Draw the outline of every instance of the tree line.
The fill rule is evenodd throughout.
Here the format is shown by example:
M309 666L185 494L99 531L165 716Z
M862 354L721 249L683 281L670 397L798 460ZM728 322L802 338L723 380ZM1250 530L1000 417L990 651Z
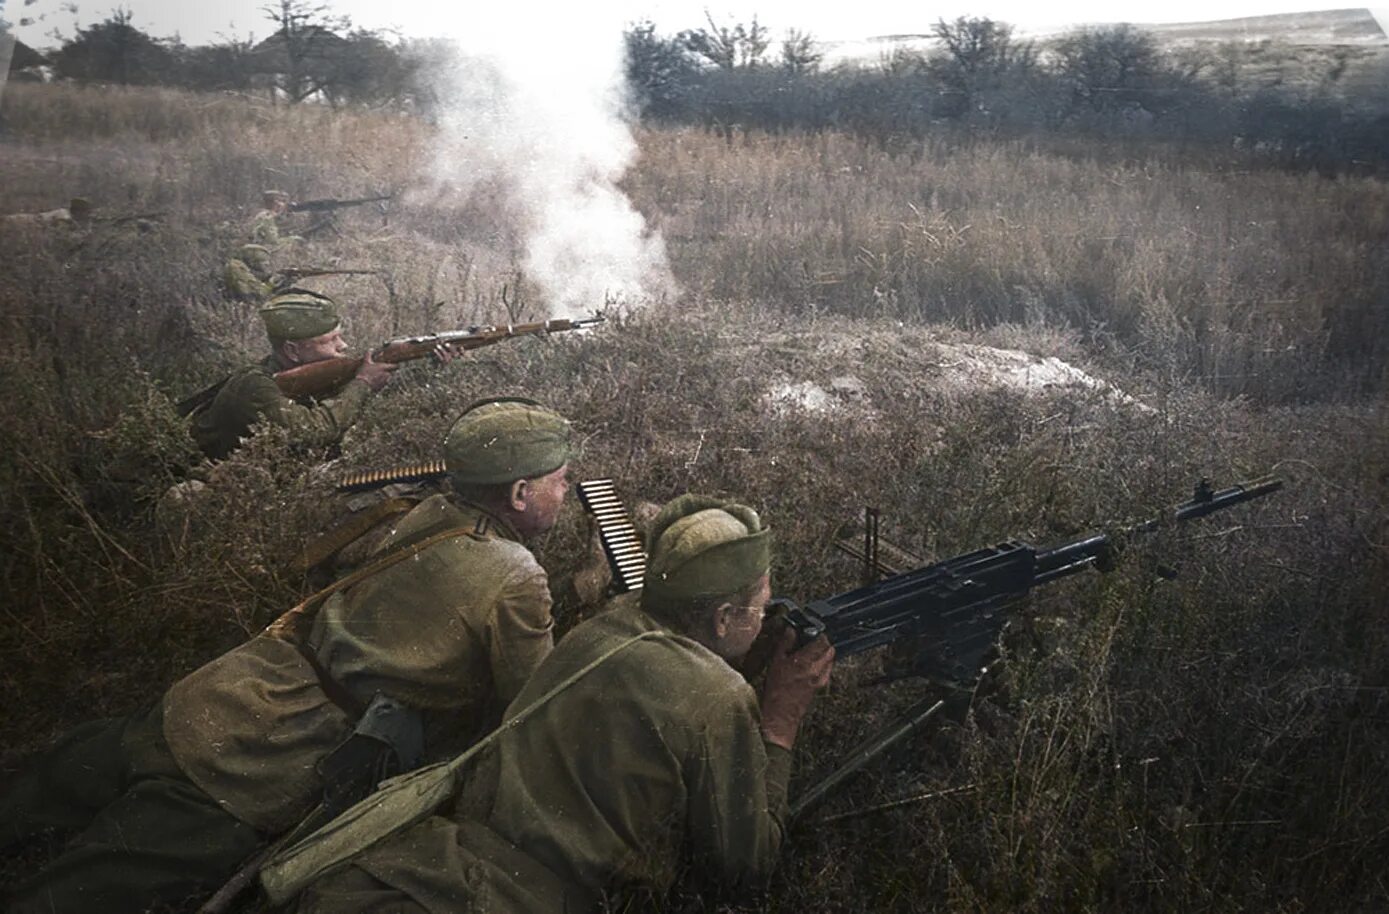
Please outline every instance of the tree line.
M1251 51L1235 43L1170 51L1150 32L1128 25L1077 28L1043 44L1019 39L1010 25L986 18L962 17L931 26L931 47L923 52L897 47L869 66L824 68L814 38L792 29L776 49L761 26L715 27L664 36L648 21L630 28L626 35L629 79L646 118L660 121L705 124L731 135L740 128L851 131L889 146L951 129L1004 137L1095 136L1164 141L1200 149L1237 149L1290 167L1389 172L1389 94L1371 98L1342 84L1346 58L1334 53L1325 67L1273 85L1254 79L1247 64Z
M1235 46L1168 52L1154 35L1128 25L1079 28L1044 44L1020 39L1010 25L979 16L937 21L930 29L931 47L923 52L897 47L871 65L825 67L820 43L809 33L791 28L779 42L761 22L720 24L707 15L705 27L664 35L648 20L628 26L624 38L634 115L653 122L703 125L731 136L740 129L852 132L888 146L943 130L983 131L995 136L1116 135L1245 150L1297 168L1383 170L1389 167L1389 103L1364 99L1338 85L1345 68L1330 68L1314 80L1263 86L1243 75ZM438 41L404 40L357 27L314 0L277 0L262 10L274 29L263 41L229 39L201 47L153 37L133 25L131 12L120 8L104 21L78 31L45 59L53 78L90 83L175 86L192 90L264 93L281 102L401 106L429 115L440 103L430 79L446 49Z

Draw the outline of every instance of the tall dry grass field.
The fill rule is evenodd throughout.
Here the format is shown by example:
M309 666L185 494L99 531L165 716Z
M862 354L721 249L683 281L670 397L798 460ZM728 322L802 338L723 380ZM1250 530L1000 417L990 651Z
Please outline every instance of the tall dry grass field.
M263 186L280 186L301 198L398 192L387 212L352 210L280 265L382 266L382 275L320 280L349 306L354 340L544 313L517 266L522 239L495 219L495 187L460 199L425 182L431 127L393 114L274 108L247 99L12 85L2 101L0 212L53 207L84 193L108 216L163 212L153 223L109 221L81 231L0 228L0 377L7 399L0 416L0 762L8 772L64 729L94 714L129 712L293 603L309 586L287 560L337 510L330 482L347 471L431 458L453 416L475 396L533 394L568 413L586 442L579 473L614 476L626 494L659 502L686 490L724 492L755 503L778 531L777 590L803 600L853 586L858 572L829 543L868 503L884 508L886 535L935 559L1015 536L1045 543L1160 511L1206 474L1221 484L1275 469L1289 485L1274 497L1132 548L1117 572L1074 579L1037 593L1003 642L1005 658L962 712L894 750L793 831L781 875L747 910L922 911L1373 911L1389 905L1381 862L1389 851L1389 711L1385 619L1389 430L1384 417L1389 191L1384 184L1116 155L1100 145L1067 155L1019 144L926 142L889 151L839 135L715 137L691 130L644 131L628 192L666 239L683 296L610 321L600 332L496 346L440 370L410 370L376 400L336 454L293 455L269 432L217 467L198 464L171 403L263 350L253 309L221 301L216 278ZM912 679L880 684L881 658L844 662L802 736L795 787L801 789L930 687ZM1064 359L1124 389L1142 408L1095 387L1021 388L960 373L990 346ZM575 509L539 547L557 582L580 562L585 529ZM208 481L207 495L176 523L154 519L158 494L190 472ZM852 399L777 397L849 375L858 382ZM691 880L663 908L713 911L721 902ZM590 609L560 595L561 629ZM926 799L871 813L874 805L912 795Z

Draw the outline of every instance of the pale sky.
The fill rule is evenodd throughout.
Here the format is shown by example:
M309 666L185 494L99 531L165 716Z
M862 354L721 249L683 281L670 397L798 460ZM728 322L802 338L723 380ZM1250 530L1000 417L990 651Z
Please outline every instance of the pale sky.
M580 2L586 15L620 29L627 23L649 17L665 35L703 25L706 8L720 25L750 21L755 14L777 40L792 26L823 40L851 40L886 34L925 33L936 19L962 15L985 16L1025 28L1043 28L1089 23L1129 21L1136 23L1198 21L1348 7L1346 3L1311 0L1171 0L1120 5L1099 0L1079 0L1051 4L1010 0L945 0L932 4L905 3L898 0L840 0L833 3L807 3L802 0L573 0L562 3L489 0L479 3L445 3L416 0L326 0L335 11L350 16L354 24L369 28L395 28L407 36L455 35L476 26L492 33L518 31L514 40L523 42L525 30L545 28L562 7L569 13ZM268 0L123 0L0 0L0 17L10 22L21 39L39 48L55 45L53 29L71 37L77 26L89 26L106 18L118 4L132 11L136 26L158 37L180 36L186 43L199 44L217 40L219 36L264 37L271 29L261 10Z

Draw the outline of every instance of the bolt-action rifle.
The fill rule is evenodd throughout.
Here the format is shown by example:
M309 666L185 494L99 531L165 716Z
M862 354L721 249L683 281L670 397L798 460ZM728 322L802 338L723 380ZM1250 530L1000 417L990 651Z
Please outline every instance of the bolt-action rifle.
M373 361L399 363L429 356L440 347L463 351L480 348L514 337L572 330L602 322L606 319L599 315L589 318L548 320L539 322L480 327L391 340L372 352ZM288 398L309 397L319 399L331 397L356 376L364 358L347 356L327 359L298 366L275 374L274 378L281 392ZM225 378L176 403L175 410L180 417L187 417L207 408L226 382Z
M588 318L569 319L563 318L529 323L486 326L390 340L370 354L373 361L393 364L426 357L441 347L458 351L465 351L484 347L515 337L573 330L602 322L606 319L600 315ZM274 378L282 393L289 398L323 398L331 396L354 378L365 357L338 357L301 365L277 373Z
M810 602L801 608L784 598L774 601L803 643L826 634L840 659L895 642L907 641L915 652L908 675L920 675L939 682L967 686L976 680L1009 617L1004 608L1026 597L1033 588L1094 568L1108 572L1130 539L1176 524L1184 523L1277 491L1284 484L1278 478L1264 477L1215 492L1205 479L1196 486L1193 498L1160 517L1113 532L1096 532L1046 549L1020 541L1008 541L890 577L845 593Z
M334 199L330 198L291 202L288 208L288 212L295 213L300 212L325 213L375 202L385 201L393 199L393 195L382 195L363 198L345 199Z

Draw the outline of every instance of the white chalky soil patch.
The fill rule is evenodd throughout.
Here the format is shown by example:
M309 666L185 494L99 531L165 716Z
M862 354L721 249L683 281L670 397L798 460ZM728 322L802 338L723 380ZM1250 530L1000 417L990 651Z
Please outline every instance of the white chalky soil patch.
M966 393L995 389L1006 389L1025 394L1053 393L1071 391L1089 396L1100 395L1116 404L1147 412L1149 408L1114 385L1054 356L1042 357L1022 351L975 344L932 342L920 351L921 382L947 392ZM823 414L871 408L870 398L857 378L850 375L836 378L825 386L809 380L784 380L770 386L765 396L768 405L774 413L798 412Z

